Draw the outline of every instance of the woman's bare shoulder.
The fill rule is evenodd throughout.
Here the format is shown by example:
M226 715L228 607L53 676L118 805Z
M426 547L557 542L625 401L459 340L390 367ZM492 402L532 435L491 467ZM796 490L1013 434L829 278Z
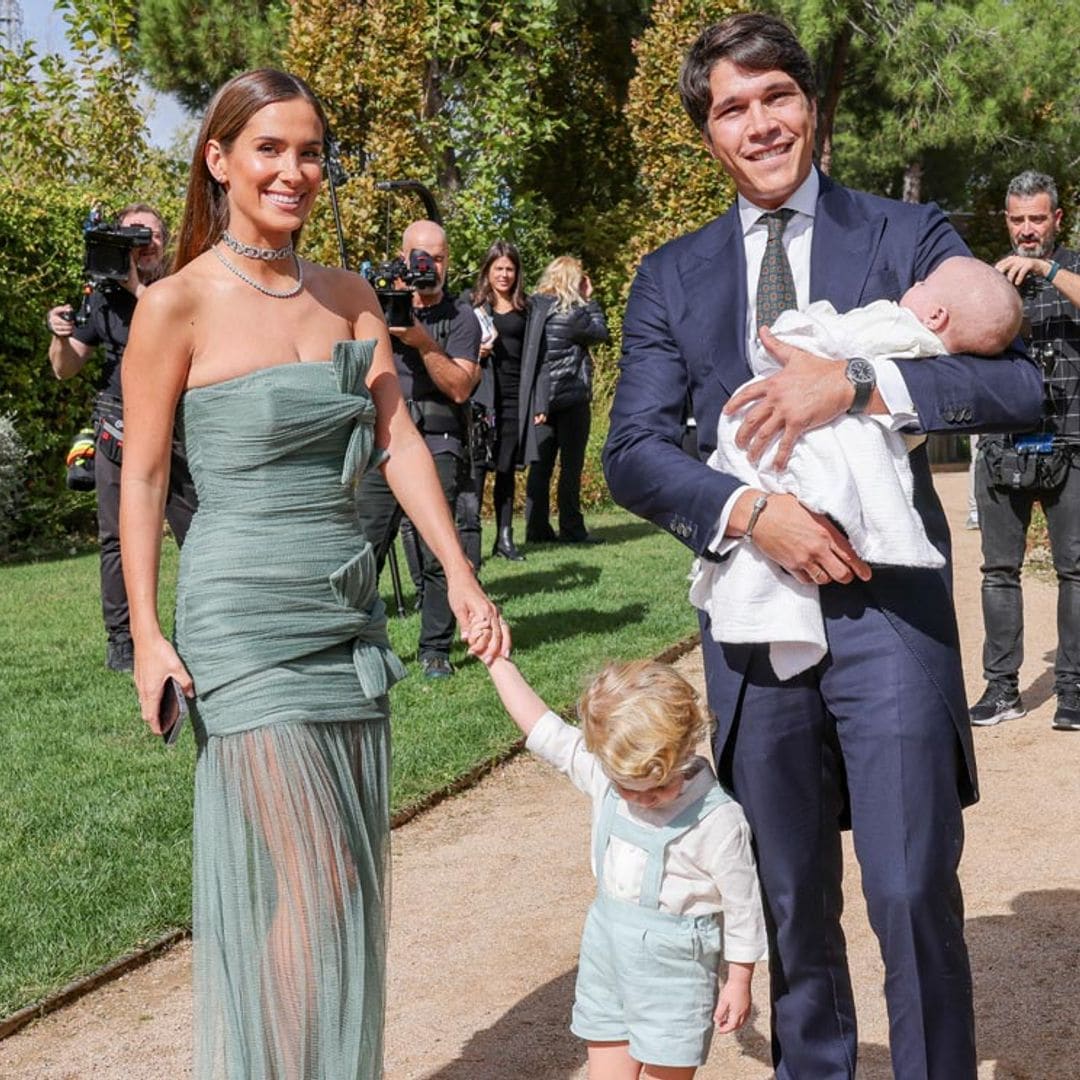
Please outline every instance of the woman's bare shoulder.
M140 295L137 310L145 319L173 318L194 314L201 297L205 295L206 269L203 263L204 256L200 256L177 272L167 276L151 285Z

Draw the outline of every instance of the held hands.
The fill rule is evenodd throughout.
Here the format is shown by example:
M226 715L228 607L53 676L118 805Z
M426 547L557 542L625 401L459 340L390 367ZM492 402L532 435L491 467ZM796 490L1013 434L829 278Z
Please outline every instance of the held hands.
M495 604L486 595L474 578L470 575L461 581L448 584L448 600L461 628L462 639L468 643L470 652L488 665L497 657L509 657L512 643L510 627Z
M751 1002L750 975L739 969L749 968L752 974L753 965L731 964L729 968L729 977L721 989L713 1018L716 1025L716 1031L721 1034L727 1034L735 1031L743 1026L749 1017Z
M779 439L773 466L777 471L785 468L796 439L806 431L823 425L845 412L854 400L854 388L844 374L843 365L782 342L763 326L759 332L760 340L768 351L782 366L782 370L736 392L724 407L724 414L731 415L748 406L735 438L736 444L747 452L752 463L757 463L765 450L775 439Z
M135 665L134 676L142 717L155 735L162 735L158 718L160 703L167 679L171 676L177 679L185 695L190 698L194 694L193 681L172 645L160 634L155 641L148 643L139 642L135 650Z
M871 579L871 569L855 552L848 540L826 516L808 510L791 494L772 494L755 524L751 542L765 555L780 565L801 583L822 585L831 581L846 584L856 577L863 581ZM729 525L733 526L735 535L741 535L750 516L750 507L760 492L751 489L741 495L733 508Z

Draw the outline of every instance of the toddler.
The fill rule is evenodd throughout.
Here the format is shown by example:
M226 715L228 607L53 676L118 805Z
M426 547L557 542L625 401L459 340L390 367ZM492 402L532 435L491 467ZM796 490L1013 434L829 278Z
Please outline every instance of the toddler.
M583 931L571 1030L588 1043L589 1080L625 1080L630 1077L688 1080L706 1059L714 1027L724 1034L743 1026L749 1016L754 963L766 956L766 938L749 828L740 806L721 790L709 763L694 751L707 732L707 722L692 687L669 666L647 661L608 665L589 685L578 704L581 729L566 724L544 704L509 659L495 658L488 670L508 713L527 737L527 747L565 774L592 802L592 865L598 888ZM727 961L727 977L718 991L720 956Z

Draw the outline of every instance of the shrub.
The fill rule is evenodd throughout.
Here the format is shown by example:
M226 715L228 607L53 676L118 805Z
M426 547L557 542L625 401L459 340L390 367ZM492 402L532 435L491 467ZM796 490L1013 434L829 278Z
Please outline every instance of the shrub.
M28 455L26 448L19 436L12 416L0 414L0 557L7 553L12 532L25 494L24 468Z

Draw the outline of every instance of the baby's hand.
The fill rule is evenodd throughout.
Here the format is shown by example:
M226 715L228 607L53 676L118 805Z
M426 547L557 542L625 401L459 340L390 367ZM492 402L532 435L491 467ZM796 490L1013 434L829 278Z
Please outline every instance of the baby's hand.
M717 1033L724 1034L734 1032L745 1024L749 1016L751 1001L750 987L748 982L736 981L729 979L721 989L714 1017Z

